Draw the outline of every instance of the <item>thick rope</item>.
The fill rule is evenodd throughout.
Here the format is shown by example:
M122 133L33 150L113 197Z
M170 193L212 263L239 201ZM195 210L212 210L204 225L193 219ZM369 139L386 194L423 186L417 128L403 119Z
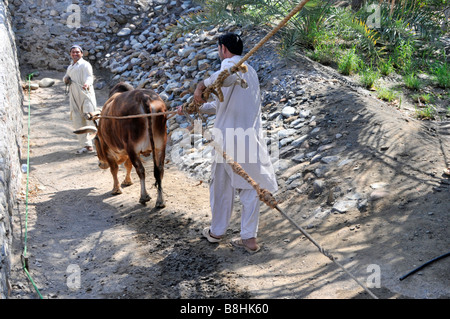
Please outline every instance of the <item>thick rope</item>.
M222 103L223 100L223 94L222 89L224 80L233 73L241 72L243 73L247 72L247 67L242 64L246 61L258 50L276 33L296 14L300 11L309 0L303 0L270 32L262 39L235 65L229 69L223 70L219 75L215 82L205 89L203 93L203 99L208 100L211 93L215 94ZM183 111L188 118L188 114L198 113L199 107L202 105L197 103L192 98L192 101L185 103L182 107ZM103 118L112 118L116 119L129 118L136 118L134 117L102 117ZM177 112L175 111L164 113L167 114L173 114ZM150 115L147 116L151 116L162 115L163 113L158 114ZM245 83L240 84L244 86ZM137 117L143 117L142 115ZM244 80L240 80L244 82Z
M296 14L300 11L309 0L303 0L269 33L261 40L235 65L228 70L223 70L219 75L217 79L211 86L207 87L203 93L203 96L206 101L209 97L210 93L214 93L218 97L221 102L223 101L223 94L220 88L223 86L223 82L228 76L232 74L240 71L246 73L246 67L242 65L246 61L258 50L277 32ZM197 113L200 105L193 100L192 101L184 104L183 108L188 114Z
M262 201L267 205L272 208L277 208L277 203L275 199L271 193L267 190L259 186L246 172L241 165L234 161L231 157L227 155L225 151L221 151L222 155L225 160L231 167L234 172L243 178L256 190L261 201ZM214 142L216 150L221 147Z

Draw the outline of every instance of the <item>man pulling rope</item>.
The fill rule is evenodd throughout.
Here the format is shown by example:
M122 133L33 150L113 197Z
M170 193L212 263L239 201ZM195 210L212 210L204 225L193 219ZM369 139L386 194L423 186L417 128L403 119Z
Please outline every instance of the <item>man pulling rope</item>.
M241 230L240 237L233 239L231 243L252 253L259 251L260 247L257 243L257 236L260 208L259 195L255 188L260 186L271 191L278 190L274 169L270 160L262 131L262 125L259 81L255 70L249 64L243 64L235 70L240 70L240 74L229 72L240 62L243 49L243 43L239 35L232 33L228 33L218 37L218 46L219 56L222 61L221 69L197 85L194 95L193 111L201 113L216 114L214 127L211 131L214 143L218 145L218 150L225 149L230 156L226 163L222 160L222 152L218 151L212 165L211 171L210 200L212 216L211 225L203 230L203 234L211 243L218 243L224 235L229 225L233 209L234 196L236 191L243 206L241 214ZM239 162L240 168L252 177L255 182L251 185L251 180L242 178L239 174L234 173L229 163ZM218 99L207 103L205 100L211 92L217 92ZM180 116L184 110L181 105L179 111Z

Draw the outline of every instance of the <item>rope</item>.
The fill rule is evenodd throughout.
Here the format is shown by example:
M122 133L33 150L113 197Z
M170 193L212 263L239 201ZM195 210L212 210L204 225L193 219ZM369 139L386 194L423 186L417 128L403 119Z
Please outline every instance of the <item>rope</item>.
M96 104L93 100L92 102L91 96L88 94L89 90L90 89L85 89L80 83L76 82L71 79L70 80L69 84L66 84L66 88L65 90L67 95L69 93L68 86L69 88L71 84L74 83L80 87L81 89L81 91L86 97L93 105Z
M223 70L219 75L215 82L205 89L203 93L203 97L206 101L211 93L214 93L218 97L221 102L223 101L223 94L221 90L223 82L228 76L232 74L240 71L246 73L247 67L242 65L246 61L258 50L277 32L296 14L300 11L309 0L303 0L293 9L291 11L275 28L262 39L235 65L228 70ZM194 113L198 113L198 109L200 105L194 101L183 104L183 109L185 109L187 113L191 114Z
M25 223L24 246L23 252L21 258L23 265L23 269L36 291L40 298L40 299L44 299L41 294L30 274L29 269L27 253L28 229L28 204L29 182L29 174L30 168L29 170L30 148L30 139L31 117L31 79L34 74L32 73L27 76L28 80L28 127L27 150L27 168L26 191L26 206Z
M260 187L245 171L240 164L234 161L231 157L227 155L225 151L222 151L220 146L215 142L213 142L214 148L221 153L226 162L231 166L233 172L237 174L246 180L257 192L260 200L271 208L275 208L284 217L306 237L310 241L318 248L319 252L328 258L333 262L346 273L362 287L369 295L375 299L378 299L363 283L352 274L332 256L332 254L324 249L318 242L314 240L310 234L300 226L280 208L276 200L272 194L267 190Z
M151 113L146 114L142 114L123 116L103 116L92 112L88 113L85 114L86 118L90 120L105 119L128 119L141 118L155 116L166 115L171 114L175 114L178 112L176 111L169 111L165 112Z
M317 247L320 253L321 253L328 258L333 262L340 268L365 290L372 298L377 299L379 298L374 294L358 279L352 274L341 264L332 256L330 252L327 251L316 242L311 236L308 232L307 232L300 226L291 218L277 205L275 208L297 228L301 233Z

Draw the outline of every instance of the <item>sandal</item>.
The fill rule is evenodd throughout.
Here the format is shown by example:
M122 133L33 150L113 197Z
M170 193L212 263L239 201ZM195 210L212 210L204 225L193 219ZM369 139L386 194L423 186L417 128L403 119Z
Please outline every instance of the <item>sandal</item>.
M203 237L205 237L208 241L212 243L216 243L220 242L221 238L218 238L211 236L210 227L207 227L203 229L202 233Z
M444 175L450 176L450 167L444 170Z
M234 247L243 248L248 252L253 254L254 253L258 252L260 250L260 246L258 245L257 244L255 249L251 249L247 246L244 243L242 239L243 238L235 238L231 240L231 243Z
M94 152L92 146L86 146L82 148L81 149L76 151L76 154L81 155L79 154L90 153Z

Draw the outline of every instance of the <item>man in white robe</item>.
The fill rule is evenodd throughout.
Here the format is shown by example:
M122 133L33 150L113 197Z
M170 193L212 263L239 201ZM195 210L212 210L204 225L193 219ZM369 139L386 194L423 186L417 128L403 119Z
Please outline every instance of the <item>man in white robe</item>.
M66 84L70 84L69 90L70 104L70 117L73 123L74 130L87 125L92 125L84 117L83 113L94 112L96 109L96 98L93 86L94 79L92 67L90 63L83 59L83 51L81 47L77 45L71 47L70 53L72 61L66 72L66 74L63 79ZM93 147L92 140L88 138L88 134L79 134L77 135L81 149L76 152L78 154L93 152Z
M219 56L222 61L220 70L198 84L193 99L198 103L203 103L198 112L216 114L215 123L211 133L214 141L245 170L260 187L272 192L276 191L278 188L273 167L269 157L261 125L261 110L259 81L256 72L250 65L246 64L248 71L244 73L234 74L228 77L224 82L222 90L224 97L223 103L217 100L207 103L202 98L203 91L215 81L222 70L231 68L240 61L243 47L242 40L235 34L229 33L219 37ZM260 248L256 241L259 223L260 203L258 195L251 185L241 177L233 172L229 164L225 162L219 150L215 155L211 170L210 201L212 213L211 226L204 229L202 234L211 242L218 242L225 233L229 225L233 209L235 191L238 193L242 206L240 238L235 238L230 242L235 246L242 247L251 252L257 252ZM240 78L244 79L249 86L244 89L239 83Z

